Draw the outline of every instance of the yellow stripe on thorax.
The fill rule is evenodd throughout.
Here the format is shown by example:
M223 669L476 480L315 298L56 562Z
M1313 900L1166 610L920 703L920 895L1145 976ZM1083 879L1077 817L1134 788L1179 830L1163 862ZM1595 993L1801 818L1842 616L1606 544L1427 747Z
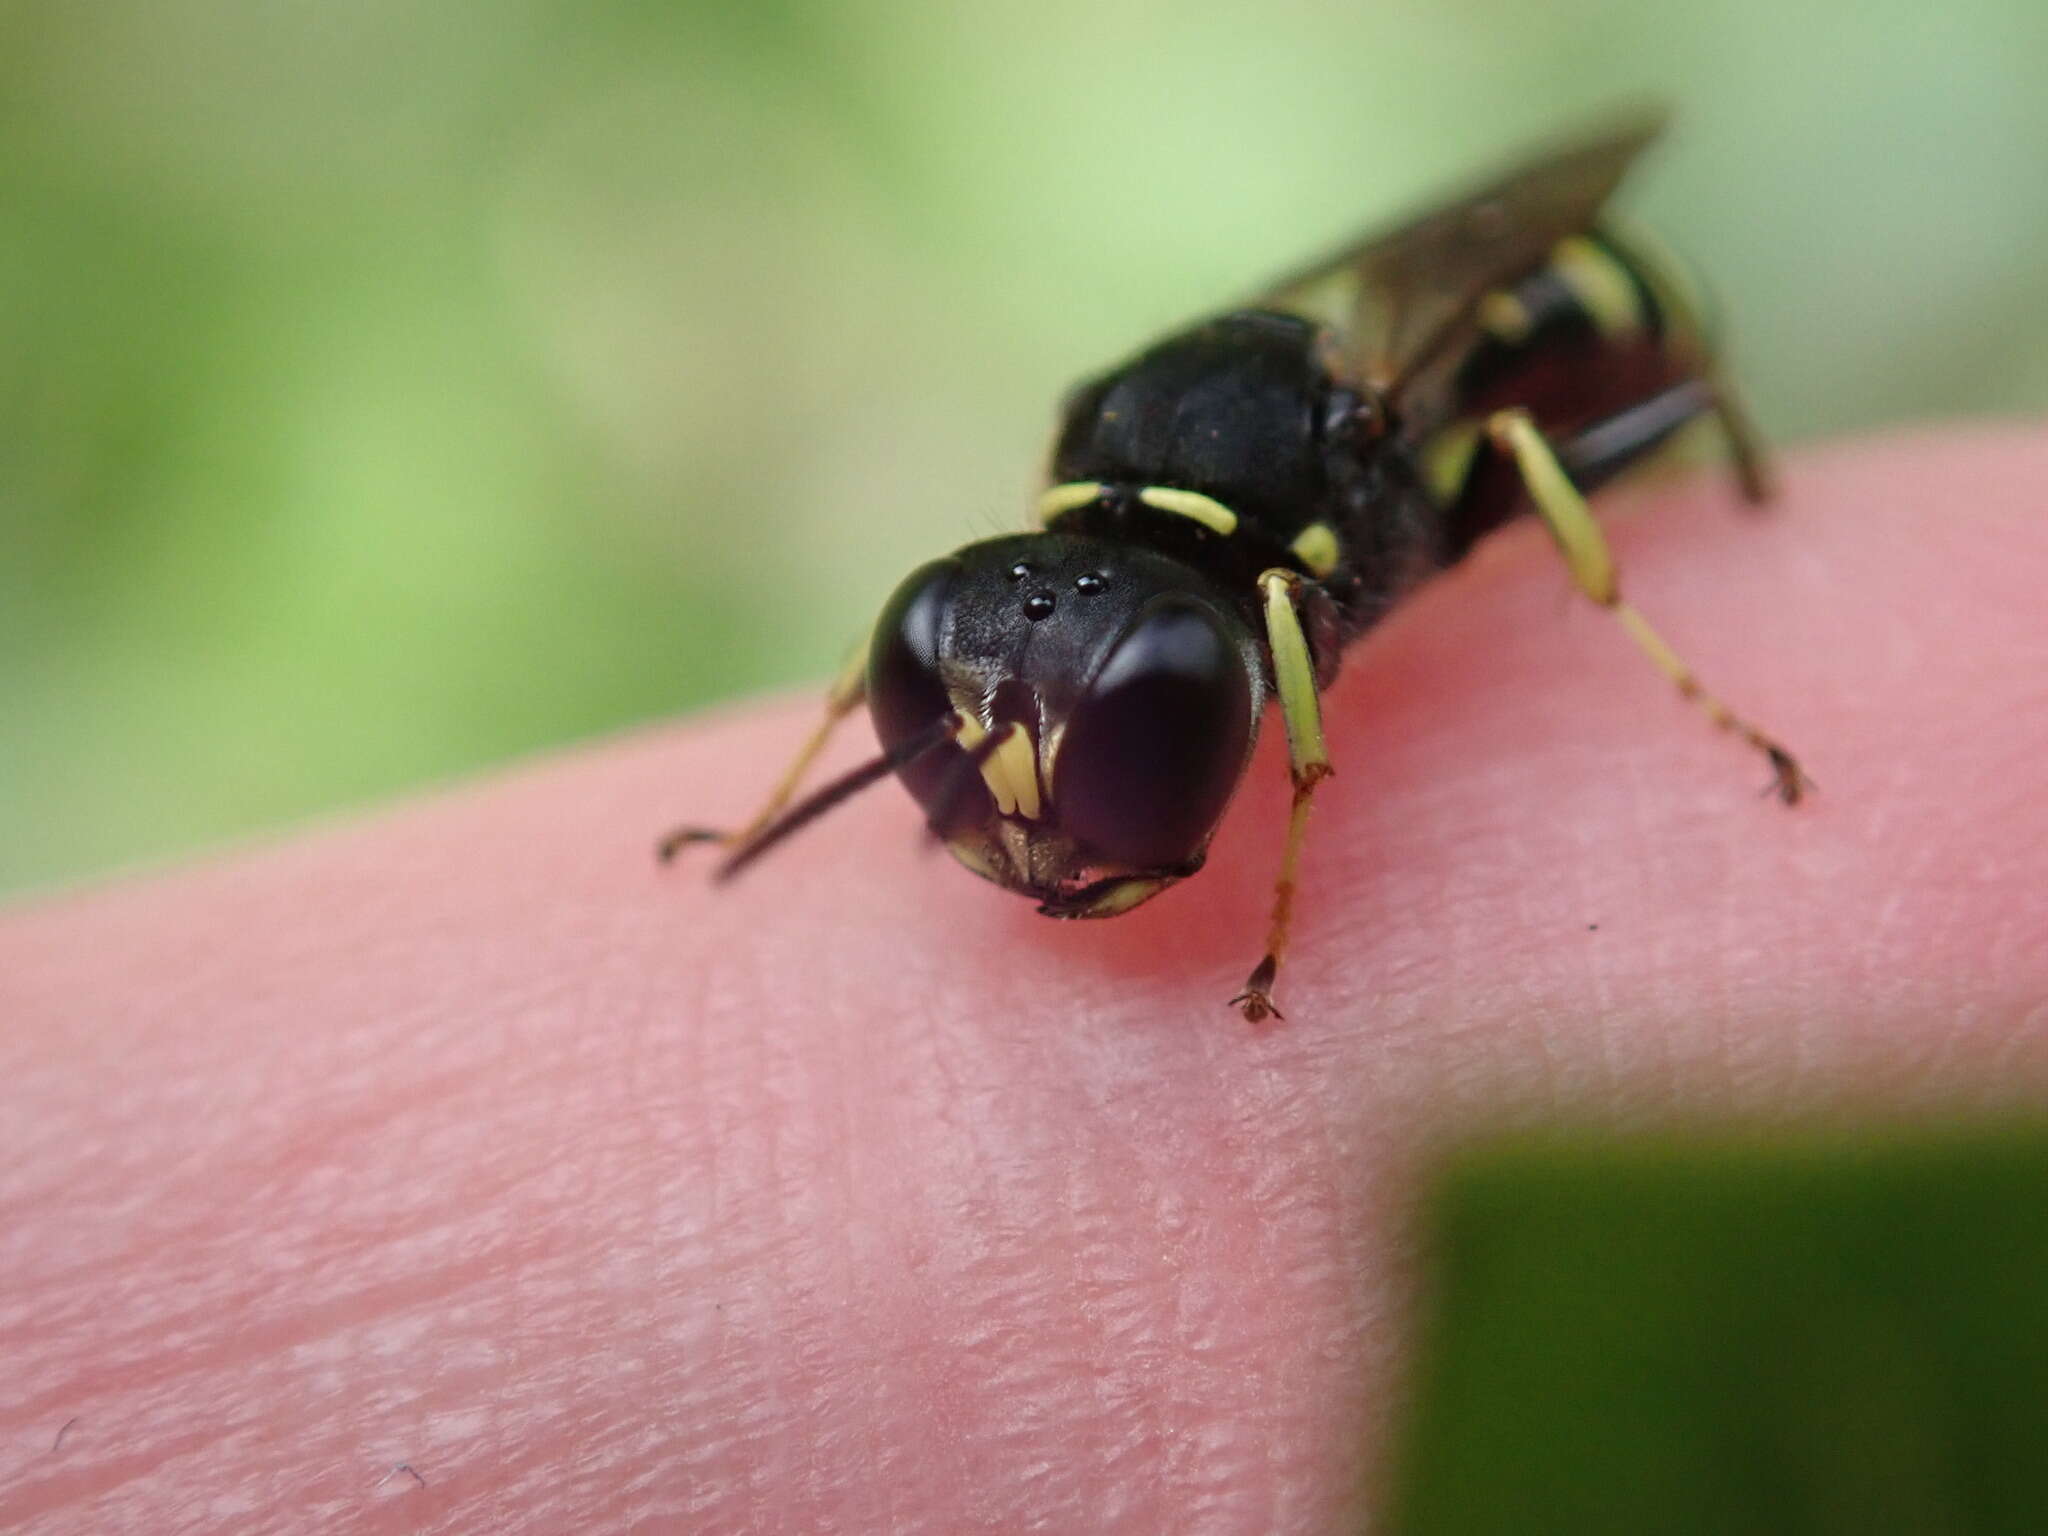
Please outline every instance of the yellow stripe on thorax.
M1036 509L1041 526L1048 526L1066 513L1087 505L1100 498L1106 488L1096 482L1071 482L1050 487L1039 496Z
M1149 486L1138 490L1138 500L1153 509L1189 519L1226 538L1236 532L1239 520L1235 512L1214 498L1200 492L1164 486ZM1092 504L1108 492L1108 486L1095 482L1068 482L1050 487L1038 498L1037 513L1041 525L1048 526L1067 513Z
M1168 487L1150 486L1139 490L1138 497L1141 502L1158 510L1188 518L1225 537L1235 533L1239 519L1231 509L1203 493Z

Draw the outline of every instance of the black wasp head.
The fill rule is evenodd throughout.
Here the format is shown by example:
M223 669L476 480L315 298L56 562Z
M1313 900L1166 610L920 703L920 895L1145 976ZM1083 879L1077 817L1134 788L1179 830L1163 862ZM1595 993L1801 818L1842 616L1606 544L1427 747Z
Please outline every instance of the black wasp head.
M1063 916L1106 916L1127 910L1197 868L1251 752L1264 688L1256 643L1243 617L1192 568L1148 550L1090 537L1045 532L984 541L917 569L897 588L878 622L869 660L868 698L882 746L893 752L951 720L954 744L915 756L897 770L938 835L965 866Z

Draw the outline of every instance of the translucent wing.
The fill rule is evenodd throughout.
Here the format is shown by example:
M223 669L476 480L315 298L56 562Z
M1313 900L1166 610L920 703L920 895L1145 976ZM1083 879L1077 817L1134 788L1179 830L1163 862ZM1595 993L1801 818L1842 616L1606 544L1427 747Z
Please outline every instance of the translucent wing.
M1331 327L1340 338L1351 375L1389 398L1399 396L1473 324L1473 312L1484 295L1539 266L1559 240L1588 229L1637 155L1663 130L1663 112L1642 110L1605 130L1535 159L1490 185L1393 228L1354 242L1274 284L1250 306L1295 312Z

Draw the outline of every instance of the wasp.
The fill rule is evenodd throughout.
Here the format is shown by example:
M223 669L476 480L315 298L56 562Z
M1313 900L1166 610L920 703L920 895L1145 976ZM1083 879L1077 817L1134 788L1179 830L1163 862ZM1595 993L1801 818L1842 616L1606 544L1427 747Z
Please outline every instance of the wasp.
M1035 530L975 543L911 572L886 603L868 644L831 687L824 719L754 819L731 833L684 827L659 845L664 861L688 843L719 842L726 879L848 796L893 773L919 804L931 833L967 868L1064 919L1124 914L1197 871L1249 761L1268 702L1277 702L1288 744L1292 801L1263 952L1233 1003L1253 1023L1272 1016L1314 794L1332 769L1318 704L1349 646L1430 575L1458 563L1491 529L1530 511L1548 527L1576 588L1607 611L1679 692L1768 760L1775 792L1789 806L1811 786L1791 752L1718 701L1622 592L1615 561L1584 497L1699 420L1715 423L1747 501L1769 494L1764 452L1722 368L1690 278L1659 246L1603 216L1617 184L1662 128L1661 114L1644 113L1533 159L1482 188L1304 266L1248 301L1171 334L1072 391L1063 405ZM881 753L799 801L795 791L833 726L866 701Z

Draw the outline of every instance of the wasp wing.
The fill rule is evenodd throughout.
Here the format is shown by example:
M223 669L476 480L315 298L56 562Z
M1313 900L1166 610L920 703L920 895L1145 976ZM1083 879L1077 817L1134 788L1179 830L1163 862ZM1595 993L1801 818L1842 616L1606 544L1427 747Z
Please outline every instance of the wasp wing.
M1456 352L1454 344L1474 323L1474 312L1483 296L1539 267L1559 240L1588 229L1638 154L1663 130L1665 113L1646 109L1532 161L1484 187L1395 227L1363 238L1285 277L1249 306L1295 313L1330 327L1339 341L1348 375L1397 402L1434 361Z

